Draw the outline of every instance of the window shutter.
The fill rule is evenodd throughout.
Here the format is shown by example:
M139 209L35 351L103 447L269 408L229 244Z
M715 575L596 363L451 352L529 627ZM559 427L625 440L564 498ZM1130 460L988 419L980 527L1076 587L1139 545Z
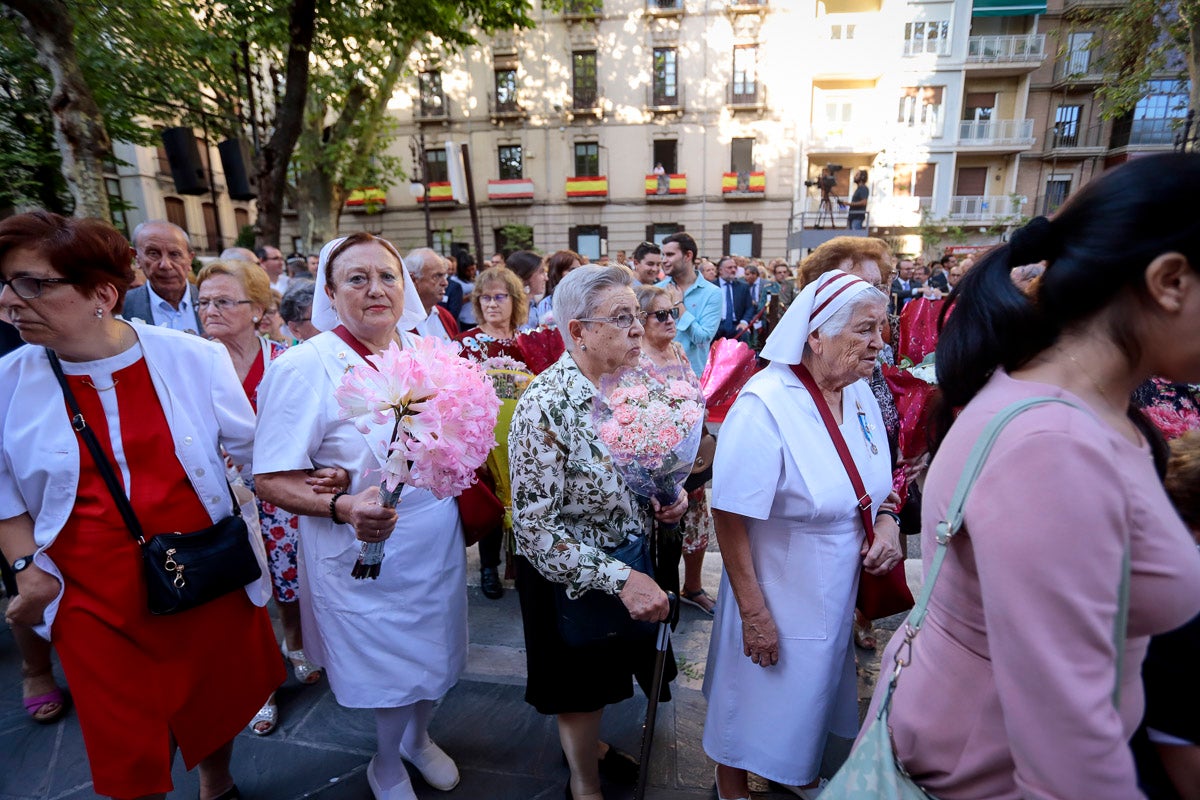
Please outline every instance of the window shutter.
M722 245L721 254L727 254L730 250L730 238L731 228L730 224L727 223L722 226Z
M752 233L752 257L758 258L762 258L762 249L763 225L759 223L754 223Z
M645 235L643 241L654 243L655 225L651 223L646 225L645 230Z
M599 251L602 257L603 256L608 254L608 231L607 226L599 226L600 243L599 247Z
M578 253L578 239L579 231L577 226L570 227L568 232L569 240L569 249Z

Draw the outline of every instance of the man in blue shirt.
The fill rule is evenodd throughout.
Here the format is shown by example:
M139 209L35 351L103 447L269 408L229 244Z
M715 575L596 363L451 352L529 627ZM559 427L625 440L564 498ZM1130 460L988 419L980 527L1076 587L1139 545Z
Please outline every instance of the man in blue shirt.
M133 242L137 263L147 278L147 283L127 292L121 316L127 320L139 319L146 323L195 334L204 334L196 310L197 290L190 280L192 260L194 256L187 233L174 224L164 221L149 221L139 225L134 229Z
M703 373L711 343L716 333L721 317L722 299L720 290L710 282L700 278L695 262L697 251L696 243L690 235L681 232L672 234L664 239L662 246L662 266L667 277L657 285L667 290L673 304L683 309L677 324L676 339L684 349L697 376Z

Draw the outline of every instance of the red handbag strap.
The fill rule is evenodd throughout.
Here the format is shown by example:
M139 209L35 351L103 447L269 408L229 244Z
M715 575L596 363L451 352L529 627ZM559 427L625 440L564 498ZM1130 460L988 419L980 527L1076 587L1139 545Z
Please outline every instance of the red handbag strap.
M352 334L348 330L344 325L338 325L332 331L348 345L372 368L378 370L377 366L369 360L369 356L373 355L369 348L360 341Z
M858 509L865 530L868 545L874 542L874 530L870 512L872 505L872 499L866 491L860 475L838 426L826 401L809 370L802 363L790 366L793 372L811 395L849 478L856 495Z

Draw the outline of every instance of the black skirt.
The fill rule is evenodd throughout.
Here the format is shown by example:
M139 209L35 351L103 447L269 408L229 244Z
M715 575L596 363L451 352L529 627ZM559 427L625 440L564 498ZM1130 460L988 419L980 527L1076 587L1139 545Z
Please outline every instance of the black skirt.
M516 586L521 604L527 663L526 701L542 714L581 713L595 711L633 696L633 678L648 696L652 684L656 652L653 640L632 643L620 641L580 648L567 646L559 635L555 599L555 584L547 580L523 556L517 556ZM678 675L673 652L668 648L663 684L659 698L660 702L670 701L670 682Z

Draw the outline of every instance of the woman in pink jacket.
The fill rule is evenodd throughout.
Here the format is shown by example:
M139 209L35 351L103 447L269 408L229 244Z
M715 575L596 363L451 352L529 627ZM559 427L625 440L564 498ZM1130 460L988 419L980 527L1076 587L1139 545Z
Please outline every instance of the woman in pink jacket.
M1154 374L1185 383L1200 380L1200 224L1194 209L1195 186L1200 185L1200 155L1170 154L1139 159L1104 175L1075 196L1050 220L1038 217L976 265L954 290L956 305L939 339L936 364L946 412L935 424L936 453L926 481L922 549L927 565L936 547L935 536L970 450L987 421L1013 401L1032 396L1059 396L1072 404L1045 404L1026 411L1002 431L966 502L964 531L951 544L927 616L895 692L890 721L897 757L917 782L938 798L1076 798L1124 800L1140 796L1128 742L1144 711L1140 667L1150 636L1183 625L1200 610L1200 555L1163 490L1156 468L1162 440L1128 403L1134 388ZM1132 562L1127 632L1123 652L1117 652L1118 598L1126 549ZM1022 293L1009 278L1012 268L1041 261L1047 264L1043 276ZM896 636L883 657L889 666L904 640Z

